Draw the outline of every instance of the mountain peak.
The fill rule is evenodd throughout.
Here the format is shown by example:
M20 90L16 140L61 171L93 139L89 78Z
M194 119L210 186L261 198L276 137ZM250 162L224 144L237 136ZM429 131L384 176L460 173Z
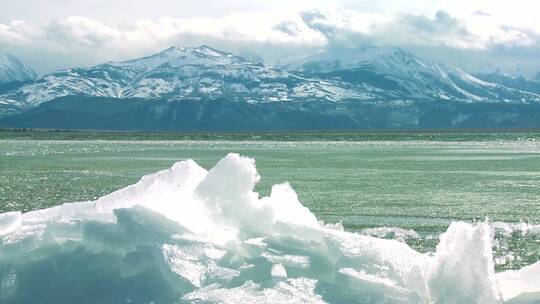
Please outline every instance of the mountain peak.
M202 45L198 47L193 48L200 51L211 52L215 52L220 54L224 54L225 53L221 51L211 47L207 45Z
M414 55L406 51L399 47L390 47L386 52L387 55L399 57L404 58L416 57Z
M173 46L158 53L155 55L177 55L179 56L194 52L208 55L216 57L229 55L227 53L223 52L207 45L203 45L195 47L187 47Z
M166 53L181 52L185 51L185 48L178 46L172 46L158 53L159 54Z
M337 70L352 69L377 61L384 61L391 57L393 61L409 61L415 56L397 47L385 47L363 46L355 48L330 48L296 62L290 64L284 67L289 70L295 70L307 72L328 72Z
M24 64L14 56L7 54L5 55L0 55L0 83L4 83L18 81L26 81L36 79L37 75L33 70Z
M233 55L232 54L221 51L206 45L203 45L198 47L192 48L193 51L198 53L201 54L212 57L233 57Z
M212 100L224 98L236 101L257 102L320 100L333 101L370 100L448 100L470 101L529 100L540 101L537 85L508 82L501 84L483 81L456 68L420 58L398 47L388 47L330 48L287 66L290 71L270 67L204 45L195 47L183 47L173 46L153 55L121 62L111 62L88 68L77 68L44 75L39 81L25 85L4 94L0 98L9 102L3 102L19 109L26 109L63 96L84 96L170 100Z

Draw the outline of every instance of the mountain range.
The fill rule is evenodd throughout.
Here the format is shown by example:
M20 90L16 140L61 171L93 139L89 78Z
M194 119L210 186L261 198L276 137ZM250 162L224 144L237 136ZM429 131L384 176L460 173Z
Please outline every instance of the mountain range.
M190 48L173 47L150 56L121 62L112 61L88 68L74 68L50 73L37 78L35 73L12 56L0 56L0 127L17 127L88 129L170 130L274 130L377 129L400 128L414 129L429 128L537 128L540 124L540 81L500 74L484 74L472 75L458 68L424 59L396 47L385 48L367 47L352 49L329 49L279 67L268 66L251 53L242 57L206 46Z

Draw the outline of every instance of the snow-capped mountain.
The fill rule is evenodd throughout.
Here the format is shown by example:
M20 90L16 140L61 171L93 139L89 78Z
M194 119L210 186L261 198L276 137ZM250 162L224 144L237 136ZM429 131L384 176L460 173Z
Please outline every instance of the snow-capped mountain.
M354 49L330 49L284 66L286 70L300 72L325 79L335 79L354 84L360 84L362 89L370 90L374 88L382 89L388 95L395 98L405 98L422 99L429 98L447 100L476 101L490 101L494 102L518 100L540 100L540 95L526 91L517 90L500 84L483 81L457 68L417 57L397 47L385 48L365 47Z
M516 76L507 74L495 73L484 73L482 74L475 74L476 77L483 80L487 82L494 83L501 85L518 90L540 94L540 73L537 80L535 79L528 79L522 76Z
M249 102L296 101L315 100L338 101L349 100L374 101L387 100L421 100L430 99L460 101L507 101L540 100L539 94L481 80L470 75L457 68L419 58L398 48L369 48L328 50L294 63L287 65L284 69L274 68L204 46L193 48L173 47L151 56L120 62L110 62L87 68L75 68L47 74L35 81L0 96L0 103L24 110L63 96L81 96L175 100L202 100L226 98L232 101Z
M213 49L207 46L194 48L185 48L173 47L151 56L122 62L109 62L89 68L76 68L60 71L45 75L36 81L1 96L0 98L22 109L27 109L63 96L85 96L176 100L189 99L211 99L226 97L233 101L259 102L280 101L288 101L302 98L324 98L330 100L337 100L345 97L370 98L368 94L349 90L339 82L305 78L285 71L254 63L240 57Z
M349 129L361 128L518 127L540 127L540 94L533 81L513 80L471 75L457 68L420 58L398 48L329 49L282 67L272 67L205 46L190 48L173 47L151 56L119 62L108 62L88 68L74 68L51 73L34 80L0 92L0 117L0 126L27 126L45 128L178 129L208 130L231 129Z
M20 82L32 80L36 78L37 74L30 68L24 64L15 57L11 55L0 55L0 84L12 82Z

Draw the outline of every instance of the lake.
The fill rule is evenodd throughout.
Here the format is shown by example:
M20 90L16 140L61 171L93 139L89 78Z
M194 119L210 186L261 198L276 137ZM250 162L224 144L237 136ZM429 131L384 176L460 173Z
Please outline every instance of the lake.
M537 133L474 133L334 134L243 134L235 135L137 134L25 132L4 132L0 139L0 212L41 209L68 202L91 200L136 182L141 176L164 169L181 160L192 159L208 170L229 152L236 152L255 159L258 171L262 178L257 188L261 196L268 195L271 185L288 181L296 191L301 202L323 221L332 223L341 222L345 229L381 237L401 239L422 252L433 250L438 242L438 235L445 231L452 220L479 221L489 220L496 229L495 255L498 269L517 268L540 260L540 166L540 141Z

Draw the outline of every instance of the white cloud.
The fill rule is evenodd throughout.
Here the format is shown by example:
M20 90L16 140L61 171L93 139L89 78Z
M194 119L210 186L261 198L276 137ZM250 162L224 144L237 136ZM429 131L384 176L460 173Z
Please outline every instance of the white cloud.
M0 43L7 43L17 45L22 45L30 43L34 30L30 25L25 22L20 20L16 20L8 23L8 24L0 24Z
M540 29L532 27L523 27L524 21L517 25L504 23L494 15L495 10L479 12L479 8L471 4L469 14L462 13L457 17L443 10L434 11L431 15L415 13L385 13L384 4L389 1L382 1L380 7L369 12L352 9L331 8L324 10L300 10L235 12L220 17L189 17L183 18L163 17L155 19L141 18L120 24L106 23L93 18L78 16L69 16L52 20L43 24L33 24L23 21L14 21L0 25L0 52L10 52L20 57L41 72L72 66L86 66L109 60L120 60L154 53L172 45L191 46L205 44L226 50L236 52L247 49L260 54L272 63L287 57L299 56L324 47L351 47L368 44L377 45L395 45L413 48L431 48L444 55L443 50L454 50L463 57L469 52L498 52L502 50L525 50L525 55L540 48ZM536 67L540 70L539 59L529 59L538 62L529 66L531 74ZM356 5L367 5L363 0ZM513 60L505 55L506 61Z

